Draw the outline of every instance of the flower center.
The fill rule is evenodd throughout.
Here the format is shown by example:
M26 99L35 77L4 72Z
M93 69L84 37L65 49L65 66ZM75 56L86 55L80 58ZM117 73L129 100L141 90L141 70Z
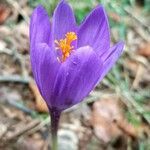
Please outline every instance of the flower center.
M77 40L77 36L75 32L68 32L65 34L65 38L58 41L59 40L55 40L55 42L56 46L57 44L56 49L58 49L62 51L62 56L61 60L64 62L69 56L71 53L71 52L74 48L74 46L71 46L72 42L76 40Z

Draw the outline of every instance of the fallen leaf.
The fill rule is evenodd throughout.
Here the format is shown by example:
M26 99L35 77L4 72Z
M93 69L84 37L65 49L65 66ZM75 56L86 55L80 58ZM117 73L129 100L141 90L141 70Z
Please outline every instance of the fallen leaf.
M48 112L48 108L45 101L43 99L36 85L32 80L29 84L29 86L33 93L35 98L36 107L37 111L42 112Z
M0 40L0 50L7 48L6 47L6 43L5 42Z
M0 124L0 140L1 138L4 134L5 134L7 130L7 126L5 124L1 123Z
M146 70L143 65L139 65L138 69L137 69L135 78L133 82L133 85L132 85L134 89L136 89L140 86L139 85L143 78L143 74L147 73L146 72Z
M121 107L122 109L122 106L118 101L116 97L109 99L103 99L95 102L93 106L92 118L91 119L91 124L93 127L94 132L97 138L101 140L106 143L107 143L124 135L124 133L133 137L137 136L137 132L134 127L127 122L124 116Z
M148 68L147 69L144 75L143 74L143 78L144 82L148 84L149 86L150 80L150 75L149 77L150 73L150 67Z
M10 12L10 8L9 8L5 5L4 4L0 4L0 24L3 24L9 16L11 11Z
M94 128L94 132L95 134L98 138L106 143L110 142L112 138L116 138L121 135L121 133L120 131L113 122L113 121L117 119L117 120L121 118L122 116L120 114L120 108L119 110L118 105L115 100L107 99L103 99L99 101L96 101L93 106L92 120L91 120L93 128Z
M129 137L130 136L134 138L137 137L137 130L139 129L135 129L133 126L133 124L132 126L129 122L128 123L126 119L120 119L122 120L118 120L116 123L116 124L118 127L119 128L124 132L122 133L126 133Z
M5 26L0 26L0 39L4 39L4 37L9 36L10 36L11 32L11 29L9 27ZM5 44L6 44L6 43L5 42Z
M28 41L29 37L29 30L28 32L29 28L28 25L24 22L20 22L22 23L17 24L13 31L11 32L13 32L13 36L14 40L13 42L16 46L16 47L20 53L21 52L23 54L25 54L29 52L29 39ZM15 34L16 33L18 34Z
M134 75L135 75L138 69L139 65L139 63L134 60L128 59L127 60L126 59L124 64L127 69Z
M144 44L138 51L138 54L146 57L150 57L150 43L148 43Z
M40 139L41 138L37 139L33 139L31 136L31 138L29 137L27 138L26 138L22 140L19 141L18 146L17 144L18 149L25 150L42 150L44 146L45 143L44 140Z
M114 21L119 22L120 22L121 18L117 13L113 12L112 12L110 13L109 14L109 15Z

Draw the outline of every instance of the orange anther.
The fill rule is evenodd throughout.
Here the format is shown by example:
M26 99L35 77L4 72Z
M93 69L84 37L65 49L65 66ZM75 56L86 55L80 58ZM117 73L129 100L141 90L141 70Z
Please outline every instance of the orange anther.
M57 45L56 49L60 49L62 52L62 61L63 61L67 60L65 59L68 58L70 54L74 47L72 46L71 45L73 41L77 39L77 36L75 32L67 32L69 33L65 34L65 39L58 40L60 41L55 40L55 44L57 44Z

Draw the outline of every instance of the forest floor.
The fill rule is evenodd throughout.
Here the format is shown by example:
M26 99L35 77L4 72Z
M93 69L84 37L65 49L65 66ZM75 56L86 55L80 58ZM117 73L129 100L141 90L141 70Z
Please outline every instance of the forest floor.
M147 1L135 0L134 2L130 0L123 0L119 2L101 0L107 11L110 21L112 44L120 40L125 41L125 49L123 54L111 71L95 89L90 94L82 103L67 110L62 114L59 130L59 145L62 145L60 150L135 150L149 150L150 146L150 35L150 8ZM44 5L51 16L57 1L53 0L36 0L1 0L0 3L0 150L48 150L50 141L50 119L47 108L34 82L30 65L29 46L29 26L30 16L34 8L40 3ZM76 0L68 0L75 12L78 23L99 3L99 0L88 0L82 1Z

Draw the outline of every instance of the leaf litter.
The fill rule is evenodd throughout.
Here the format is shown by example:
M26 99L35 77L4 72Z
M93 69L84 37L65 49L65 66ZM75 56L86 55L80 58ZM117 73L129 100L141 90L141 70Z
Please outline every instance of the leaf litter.
M120 36L126 41L126 47L125 52L120 61L112 70L109 74L95 90L94 92L89 95L83 103L67 110L62 117L60 125L60 129L64 131L67 130L76 134L79 141L77 146L81 150L92 150L117 149L121 150L132 149L143 149L148 150L150 135L149 129L150 111L150 76L149 78L150 71L149 50L150 50L148 34L149 33L148 16L143 11L147 6L125 3L119 2L120 7L114 2L110 2L109 0L106 2L102 2L108 11L111 23L112 35L113 42L115 43ZM1 60L0 65L0 149L8 149L12 150L16 149L49 150L49 121L48 110L33 80L30 63L29 62L29 33L28 35L29 18L34 6L36 6L40 1L36 2L27 0L23 1L18 0L14 1L10 0L2 0L0 3L0 57ZM89 10L97 5L99 1L95 0L90 3L86 1L77 3L73 1L69 0L75 10L78 21L82 20L83 17ZM53 9L57 3L53 1L49 5ZM132 15L127 7L131 8L133 12ZM81 8L83 8L84 12L80 12ZM140 21L141 15L143 23Z

